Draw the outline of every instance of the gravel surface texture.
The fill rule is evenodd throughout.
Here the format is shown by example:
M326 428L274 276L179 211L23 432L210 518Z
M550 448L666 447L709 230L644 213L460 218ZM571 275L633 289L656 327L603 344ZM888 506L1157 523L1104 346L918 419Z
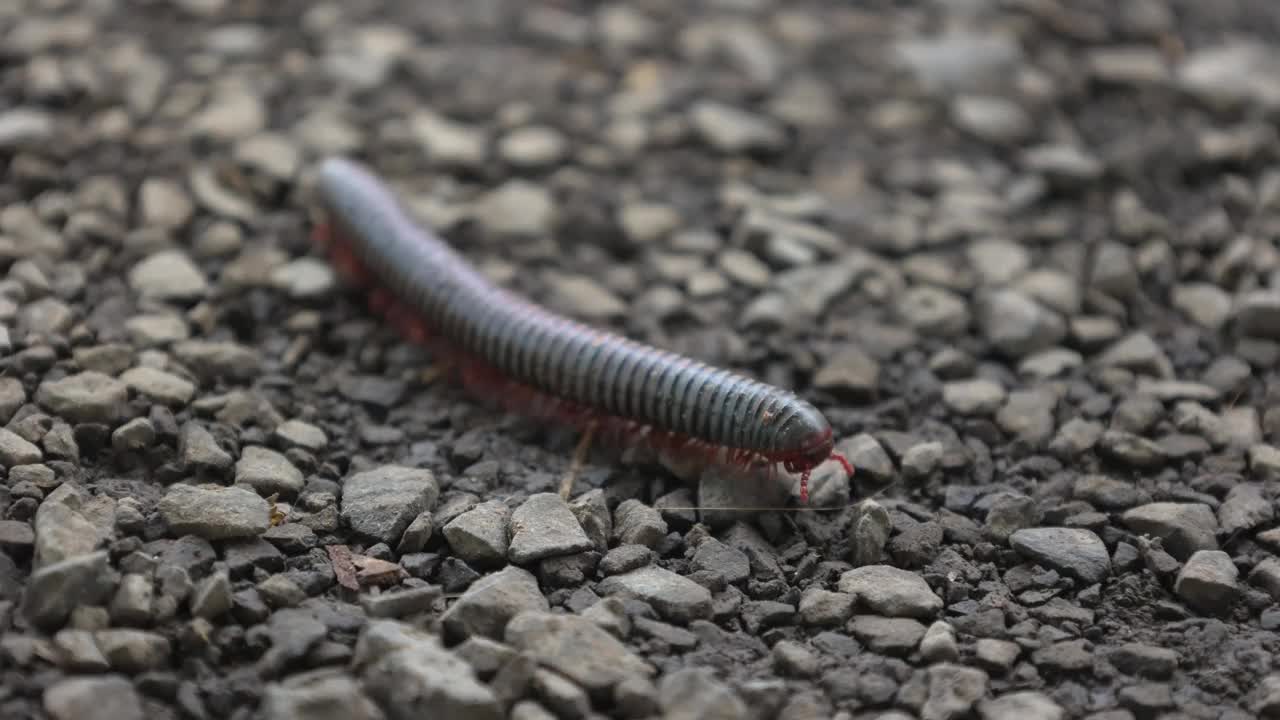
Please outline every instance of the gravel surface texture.
M1280 11L1272 0L968 0L846 3L833 0L338 2L207 0L4 0L0 6L0 711L5 720L544 718L1121 720L1280 717L1280 383L1280 132ZM850 480L828 463L813 476L812 512L741 510L795 502L793 485L685 473L673 463L594 458L565 502L556 492L577 440L567 432L502 416L431 374L431 358L399 339L309 246L316 160L335 153L364 158L488 275L564 313L796 389L826 411L858 473Z

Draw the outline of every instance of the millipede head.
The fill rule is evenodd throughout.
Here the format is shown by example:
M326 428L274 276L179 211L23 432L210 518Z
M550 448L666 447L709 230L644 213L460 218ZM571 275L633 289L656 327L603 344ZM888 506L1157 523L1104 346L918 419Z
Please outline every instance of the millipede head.
M842 454L834 450L833 433L829 430L816 436L797 451L780 459L785 470L801 474L799 494L801 504L808 504L808 483L812 470L829 460L834 460L840 463L848 476L852 477L854 470L848 459Z

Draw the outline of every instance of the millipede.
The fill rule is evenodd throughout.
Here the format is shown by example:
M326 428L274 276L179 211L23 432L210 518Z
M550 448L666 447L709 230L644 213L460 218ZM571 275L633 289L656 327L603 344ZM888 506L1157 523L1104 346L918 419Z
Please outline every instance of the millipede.
M391 189L371 169L354 160L336 156L324 159L318 167L317 186L321 214L311 236L346 282L367 289L369 310L386 318L407 340L427 347L444 366L459 370L465 389L496 395L508 409L536 418L555 417L582 432L575 465L593 437L622 442L644 441L654 449L693 453L704 461L800 473L799 502L807 505L810 471L830 459L837 461L850 476L854 471L848 460L834 449L833 428L820 410L791 391L562 316L490 280L435 233L414 221ZM567 498L571 479L560 491Z

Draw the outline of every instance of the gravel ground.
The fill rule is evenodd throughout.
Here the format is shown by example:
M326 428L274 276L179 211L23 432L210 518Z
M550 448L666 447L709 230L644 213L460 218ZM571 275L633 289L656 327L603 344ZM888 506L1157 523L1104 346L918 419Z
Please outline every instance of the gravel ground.
M1280 14L1272 0L953 0L949 2L678 0L425 3L198 0L9 0L0 4L0 646L0 715L6 719L801 718L1280 718L1280 521L1280 416L1273 379L1280 352L1279 158ZM569 314L797 389L827 411L858 471L852 482L825 465L814 477L814 513L687 508L787 502L791 488L685 476L670 464L591 462L567 503L554 493L576 438L501 416L426 375L431 362L371 316L307 245L315 160L337 152L364 158L412 198L413 207L497 279Z

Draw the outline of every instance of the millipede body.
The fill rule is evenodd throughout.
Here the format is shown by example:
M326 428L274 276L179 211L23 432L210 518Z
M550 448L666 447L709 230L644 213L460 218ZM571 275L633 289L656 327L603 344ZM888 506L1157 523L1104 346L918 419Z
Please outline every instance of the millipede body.
M317 228L316 236L343 275L370 285L370 306L383 313L411 339L446 353L470 386L500 384L500 397L541 413L550 411L583 427L589 425L626 436L647 437L654 445L700 449L732 463L761 462L801 473L800 501L807 502L809 472L832 457L852 474L848 460L833 451L833 430L821 411L792 392L563 317L490 281L438 236L413 221L389 188L368 169L353 161L336 157L325 160L319 168L318 189L326 218Z

